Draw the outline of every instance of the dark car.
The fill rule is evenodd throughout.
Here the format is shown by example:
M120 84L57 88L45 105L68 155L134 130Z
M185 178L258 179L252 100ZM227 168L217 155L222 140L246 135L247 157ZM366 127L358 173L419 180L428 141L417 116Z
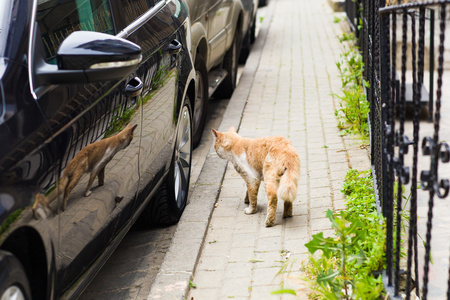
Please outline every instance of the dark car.
M190 33L187 4L180 0L3 0L0 9L0 295L4 299L56 299L76 298L106 260L136 220L149 225L165 225L177 222L186 205L191 165L192 137L191 119L194 107L190 100L195 98L195 74L190 53Z

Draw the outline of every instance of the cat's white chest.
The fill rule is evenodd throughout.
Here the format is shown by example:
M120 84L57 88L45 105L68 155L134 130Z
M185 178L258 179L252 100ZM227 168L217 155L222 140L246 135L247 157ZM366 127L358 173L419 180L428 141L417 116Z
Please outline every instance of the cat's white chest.
M248 162L247 157L245 152L242 153L242 154L238 156L234 154L233 155L233 163L236 170L241 176L249 178L258 179L262 179L261 173L260 175L256 170L252 168Z
M94 166L93 170L98 170L106 165L118 151L117 152L117 147L116 149L108 147L100 161Z

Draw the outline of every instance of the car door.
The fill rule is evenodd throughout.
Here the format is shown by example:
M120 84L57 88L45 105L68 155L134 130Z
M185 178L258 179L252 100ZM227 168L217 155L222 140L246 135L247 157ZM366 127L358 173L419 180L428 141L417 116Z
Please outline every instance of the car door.
M185 45L180 44L183 40L177 32L177 28L180 24L176 17L185 14L180 10L185 9L185 4L175 1L158 1L118 0L116 17L117 23L127 25L120 29L119 35L141 46L144 59L136 75L143 83L143 90L139 100L143 123L141 129L141 140L139 158L140 182L137 208L142 208L143 204L153 192L156 186L166 172L173 153L173 146L170 142L174 134L179 107L177 101L179 92L183 93L184 87L179 87L178 61L180 52ZM141 19L140 24L133 24L132 19Z
M74 279L87 270L98 257L103 254L108 245L133 214L136 193L139 181L138 160L140 136L141 118L136 97L141 90L140 81L136 79L136 74L131 74L121 80L108 81L86 84L39 85L39 80L34 80L33 91L54 136L47 142L52 144L58 158L57 179L51 188L43 192L49 211L49 219L56 223L59 229L58 243L56 247L56 296L61 295L72 284ZM48 65L56 63L55 54L64 38L74 31L85 30L113 34L115 30L109 0L78 0L56 1L49 0L38 2L36 17L36 56L41 55ZM86 156L92 165L105 164L103 182L96 178L90 190L86 190L90 176L90 171L86 164ZM129 123L134 129L134 133L128 141L110 140L100 143L124 130ZM67 193L68 185L73 185L73 189ZM81 178L75 179L81 173Z
M220 63L225 51L227 39L227 29L226 27L231 7L231 1L223 0L210 0L210 9L208 15L208 35L210 47L210 65L214 66Z

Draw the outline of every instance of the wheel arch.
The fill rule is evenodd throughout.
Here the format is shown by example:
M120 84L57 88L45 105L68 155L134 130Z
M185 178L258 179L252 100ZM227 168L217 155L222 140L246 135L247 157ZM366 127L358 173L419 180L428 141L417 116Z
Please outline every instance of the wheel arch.
M243 4L239 1L234 1L233 14L233 19L231 24L233 25L232 29L234 29L229 36L229 42L227 42L227 50L228 50L232 43L234 37L236 33L236 31L238 31L242 39L244 34L243 29L244 31L243 21L244 23L244 9Z
M196 22L191 26L191 30L190 35L191 33L192 51L192 58L194 62L195 60L196 54L199 53L206 59L208 59L208 50L207 33L205 28L202 23L198 22Z
M33 228L28 226L24 226L17 229L9 235L1 245L0 249L11 253L20 261L27 275L29 282L33 299L46 299L48 295L48 267L47 257L43 241L39 233Z

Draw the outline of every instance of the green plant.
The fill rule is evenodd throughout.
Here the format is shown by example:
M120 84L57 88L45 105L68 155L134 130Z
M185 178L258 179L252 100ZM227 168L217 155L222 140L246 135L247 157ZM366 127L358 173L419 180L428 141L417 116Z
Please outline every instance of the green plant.
M107 130L104 135L104 139L105 138L109 137L121 131L130 121L134 114L136 110L137 106L131 106L125 109L121 115L120 112L122 109L121 105L119 105L115 112L116 114L112 119L109 125Z
M369 103L366 99L364 91L364 87L369 87L369 83L363 79L364 65L363 58L357 46L355 46L356 40L354 33L344 34L339 38L344 47L345 51L341 56L341 60L335 63L340 73L342 86L340 95L332 94L340 100L339 103L340 108L335 112L336 116L341 117L345 120L348 125L348 131L360 134L365 140L368 135L368 126L367 115L370 109ZM344 124L340 124L341 129Z
M323 232L314 235L312 240L305 245L310 253L309 259L303 266L304 275L301 279L309 284L309 297L315 299L378 299L383 293L383 288L381 277L374 276L373 272L385 268L385 228L377 212L374 195L372 176L370 171L360 172L351 169L347 174L341 191L347 196L347 208L335 214L329 209L326 216L330 221L335 233L334 237L324 237ZM293 289L281 289L278 293L292 293Z
M400 223L401 245L404 241L403 237L409 235L410 221L410 210L406 209L408 207L408 203L411 197L411 192L406 196L406 189L403 184L401 187L401 194L402 198L405 202L400 210ZM394 213L393 222L393 231L395 235L397 231L397 223L398 223L397 219L398 197L398 182L396 181L393 188L394 196L393 194L394 204L393 209ZM417 231L417 235L422 242L423 246L426 247L426 242L421 235ZM401 258L406 256L405 252L400 252L400 256ZM433 258L430 252L430 262L433 263ZM396 248L395 245L396 241L396 238L394 238L394 252ZM416 187L420 190L420 185Z

